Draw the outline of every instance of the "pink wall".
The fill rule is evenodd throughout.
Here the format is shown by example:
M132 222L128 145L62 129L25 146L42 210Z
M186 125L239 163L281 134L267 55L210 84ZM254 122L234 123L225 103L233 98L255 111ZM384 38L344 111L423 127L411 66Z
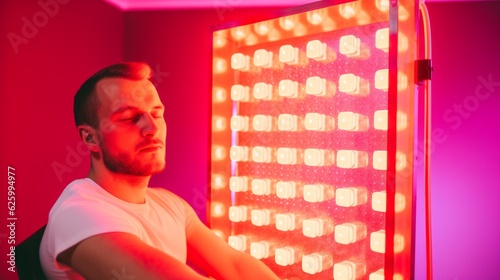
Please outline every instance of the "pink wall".
M63 188L72 179L86 175L88 159L84 151L78 151L79 143L72 119L72 98L80 83L98 68L122 60L141 60L149 62L157 72L156 85L167 107L166 118L168 126L167 149L167 171L153 178L152 185L167 187L184 197L204 220L208 163L207 158L210 92L210 26L265 13L272 9L244 9L137 12L123 13L97 0L58 0L59 10L48 15L36 1L10 1L0 3L0 33L4 36L0 44L0 107L1 143L0 160L3 170L2 181L7 185L7 166L16 167L16 241L20 242L46 222L48 211ZM470 3L429 3L434 46L433 109L433 127L443 132L444 137L436 138L433 153L433 214L435 279L500 279L500 272L493 269L500 258L500 224L496 216L500 211L500 205L496 200L500 197L498 160L500 151L495 145L500 135L498 109L500 102L500 39L498 34L500 2ZM419 208L416 270L418 279L424 279L422 208ZM0 254L4 256L0 270L0 279L16 279L7 269L6 258L9 233L3 226L0 230ZM35 15L38 27L23 35L23 17L32 22ZM16 51L9 39L10 32L26 37ZM0 210L0 218L6 221L7 190L5 186L0 195L4 210ZM66 166L68 172L56 174L52 165ZM485 87L484 79L494 81L489 87ZM57 0L41 0L53 3Z
M72 103L73 95L84 80L97 69L123 59L124 14L109 5L97 0L44 0L16 1L10 0L0 2L0 33L2 37L0 44L0 124L1 128L0 153L2 190L0 194L1 207L0 218L6 225L7 212L7 167L11 166L15 168L16 191L15 195L16 211L15 242L19 243L33 232L46 223L48 212L64 187L75 177L85 176L88 166L88 158L83 151L78 152L78 139L72 116ZM0 229L0 279L17 279L15 275L7 270L8 239L10 232L4 224ZM55 163L64 168L65 172L56 173L51 165ZM42 5L38 3L53 3L50 5Z

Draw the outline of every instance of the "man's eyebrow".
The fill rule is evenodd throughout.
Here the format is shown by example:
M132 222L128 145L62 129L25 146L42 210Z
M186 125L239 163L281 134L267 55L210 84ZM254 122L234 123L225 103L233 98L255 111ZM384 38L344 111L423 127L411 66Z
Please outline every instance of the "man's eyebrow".
M120 113L131 110L131 111L138 110L139 110L139 108L134 106L124 106L119 108L112 113L112 115L120 114ZM166 108L162 105L158 105L153 107L153 110L163 110Z

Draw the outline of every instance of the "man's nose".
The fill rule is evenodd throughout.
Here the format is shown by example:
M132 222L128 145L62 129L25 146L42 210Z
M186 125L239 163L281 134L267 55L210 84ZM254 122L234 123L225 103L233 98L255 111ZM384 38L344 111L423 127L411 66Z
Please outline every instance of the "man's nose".
M159 128L158 124L156 122L155 118L149 114L145 114L144 117L142 131L143 136L155 136L158 134Z

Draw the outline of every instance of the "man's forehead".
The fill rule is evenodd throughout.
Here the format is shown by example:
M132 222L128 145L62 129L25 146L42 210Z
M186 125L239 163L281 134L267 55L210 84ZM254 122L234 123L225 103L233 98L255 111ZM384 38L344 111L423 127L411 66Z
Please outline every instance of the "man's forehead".
M97 83L96 88L97 94L101 102L113 102L117 100L129 100L137 102L152 101L159 99L155 88L153 84L149 81L145 79L136 81L122 78L105 78Z

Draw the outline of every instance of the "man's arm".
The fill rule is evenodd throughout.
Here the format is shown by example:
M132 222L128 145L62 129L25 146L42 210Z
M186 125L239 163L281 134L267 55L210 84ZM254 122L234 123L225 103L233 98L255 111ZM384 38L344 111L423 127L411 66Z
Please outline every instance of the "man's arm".
M219 280L226 279L234 280L235 279L243 279L256 280L254 279L268 280L279 279L265 264L246 253L237 251L216 235L197 218L194 218L188 228L186 233L187 237L188 260L211 276Z
M88 238L58 255L58 261L59 261L71 267L87 279L162 279L177 279L181 280L190 279L207 279L197 273L185 264L158 250L146 244L134 235L128 233L115 232L96 235Z

